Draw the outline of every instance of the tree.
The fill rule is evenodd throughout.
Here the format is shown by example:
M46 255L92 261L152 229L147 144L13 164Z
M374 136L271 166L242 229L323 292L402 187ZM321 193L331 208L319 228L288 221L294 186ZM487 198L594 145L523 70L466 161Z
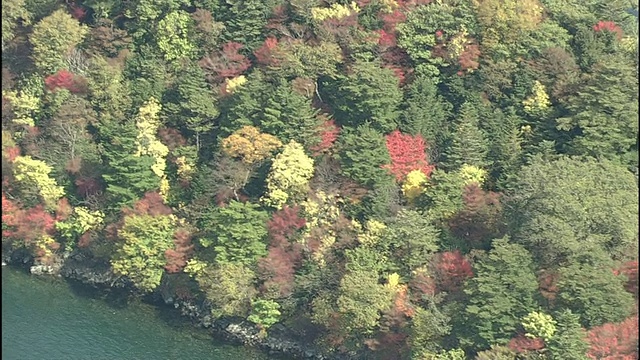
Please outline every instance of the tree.
M202 58L199 62L199 64L205 73L209 81L215 84L219 84L227 78L233 78L241 74L249 68L251 64L249 60L239 52L243 48L243 44L236 42L228 42L223 44L221 49L210 54Z
M42 74L50 74L65 67L64 57L71 49L80 43L88 32L88 28L80 23L70 15L63 10L57 10L50 15L46 17L34 25L29 41L33 46L33 51L32 56L36 67Z
M461 254L459 250L438 253L433 260L434 274L437 286L440 291L444 291L448 293L455 293L461 291L466 280L472 278L474 274L471 263Z
M189 63L181 68L181 73L174 83L170 90L167 92L163 107L171 122L177 126L186 128L189 131L195 133L196 148L200 149L200 141L201 135L213 129L214 119L221 115L216 105L215 95L206 82L204 72L194 64Z
M187 12L180 10L169 12L162 20L158 22L156 33L156 40L158 47L163 54L166 61L174 61L186 58L192 58L196 52L195 45L190 40L193 36L195 22Z
M581 323L588 328L611 322L620 322L632 313L635 303L633 296L624 289L624 276L615 275L613 271L602 264L593 265L588 263L582 264L575 263L565 268L560 269L560 276L558 282L558 295L557 299L560 306L570 309L576 314L580 316Z
M460 342L468 346L473 344L480 349L486 349L493 344L506 344L515 332L520 323L520 319L535 308L534 296L538 287L533 270L533 262L531 256L525 248L517 244L510 243L508 237L493 240L492 249L487 255L473 265L477 275L468 281L468 286L464 291L469 297L468 303L465 310L465 321L469 331Z
M268 205L280 209L286 203L302 197L307 193L309 181L313 175L314 167L314 161L304 153L304 150L300 144L292 140L289 144L285 145L282 152L276 156L272 163L270 171L266 181L267 185L267 191L263 200Z
M338 155L342 166L342 173L363 185L371 186L377 183L388 182L391 178L387 171L383 169L383 166L390 164L390 157L385 145L385 139L381 134L369 125L362 125L355 128L346 128L342 131L338 141L339 143L339 151Z
M551 359L556 360L564 359L571 360L587 360L586 354L588 349L587 336L586 331L581 327L579 315L573 314L570 310L566 309L556 314L557 328L556 334L546 343Z
M515 240L528 248L543 268L552 268L560 266L579 254L592 253L602 253L616 257L621 255L631 246L636 243L638 222L638 200L637 185L633 175L624 168L609 161L563 157L557 160L545 160L537 156L531 164L522 168L517 179L513 184L511 199L506 206L506 215Z
M246 265L252 264L260 257L266 255L266 239L267 233L266 222L269 216L255 204L232 201L225 207L220 207L209 210L200 221L199 228L204 230L203 237L199 238L200 245L206 248L211 246L217 263L234 263Z
M378 284L378 276L375 272L363 270L350 272L346 273L340 282L339 295L337 301L337 308L341 316L341 320L345 331L355 337L362 335L370 334L377 324L382 312L391 306L392 295L387 288Z
M310 98L299 93L295 90L290 82L281 79L265 98L262 118L259 124L260 128L269 133L274 134L284 143L294 140L308 148L313 144L317 142L317 130L321 123L322 118L318 116L319 110L312 108L312 103Z
M252 310L250 314L247 319L252 322L258 325L262 329L268 329L272 325L278 322L281 314L279 310L280 306L279 304L271 300L258 299L252 303Z
M175 218L170 215L153 216L149 215L125 215L122 228L118 230L118 238L121 242L111 261L112 267L115 273L129 277L137 288L143 291L151 291L159 285L166 264L165 251L173 246L173 236L175 229Z
M489 147L484 133L479 127L479 118L478 109L470 102L465 102L461 107L457 126L452 136L451 146L445 152L445 161L446 169L456 170L460 168L465 164L475 166L480 168L484 168L488 165L486 159Z
M395 177L397 182L404 180L407 174L414 170L419 170L428 178L435 166L429 164L425 153L426 145L424 141L420 135L411 136L402 134L397 129L386 137L386 146L391 158L391 163L387 168Z
M323 82L320 90L322 95L335 111L335 118L340 126L349 126L355 128L368 122L372 128L383 133L387 133L397 128L397 122L399 115L399 106L402 101L402 93L398 86L398 80L394 75L392 71L381 67L378 63L373 62L357 61L353 66L349 75L340 77L334 81Z
M25 0L10 0L12 1L7 1L2 4L2 19L4 20L2 23L2 50L4 51L9 42L16 36L14 32L17 26L21 23L29 26L32 15L26 8Z
M248 315L251 308L251 301L257 293L252 284L255 276L252 270L241 264L237 263L224 262L206 266L201 272L196 274L196 279L200 288L204 293L207 299L212 305L211 312L214 317L227 316L240 316L244 317Z
M564 145L568 153L574 155L585 155L613 160L619 160L622 156L637 146L637 140L638 124L636 120L638 116L638 101L636 95L638 87L637 75L631 63L612 55L601 60L594 66L590 75L584 75L584 81L579 92L568 98L565 106L568 111L567 115L557 119L557 128L569 135L569 141ZM621 79L622 83L613 79Z
M58 201L64 194L64 189L57 185L56 181L49 176L52 168L43 161L34 159L29 156L18 156L14 159L12 167L14 179L19 188L22 199L28 204L35 205L42 201L47 209L54 209Z
M411 335L410 340L411 346L411 350L413 354L412 359L430 359L426 354L432 354L437 352L441 349L438 344L443 338L451 332L450 318L439 309L434 301L430 300L426 308L418 307L416 310L411 323Z
M403 270L402 274L408 275L414 270L427 264L431 256L439 250L438 241L439 231L432 225L429 217L417 211L411 210L401 210L387 225L386 229L382 231L379 242L381 247L391 254L390 258Z
M638 357L638 316L636 315L625 320L619 323L608 323L594 328L589 331L589 349L587 355L589 359L633 359Z
M129 205L139 198L145 193L159 188L159 178L152 172L152 167L156 160L150 155L135 156L138 151L137 134L135 124L131 121L121 125L110 124L110 128L101 127L101 135L107 142L103 154L107 167L102 176L107 186L106 191L111 200L114 207Z
M438 93L438 89L432 80L425 76L418 76L412 83L407 86L403 103L403 110L401 115L400 130L413 135L420 135L424 138L426 143L431 145L429 150L431 154L430 158L435 160L434 153L442 148L451 135L452 130L447 121L452 110L451 104L444 99Z
M223 152L230 157L237 158L244 163L251 165L258 163L266 159L273 152L282 146L282 143L275 137L269 134L262 133L256 128L252 126L244 126L223 140L221 144Z

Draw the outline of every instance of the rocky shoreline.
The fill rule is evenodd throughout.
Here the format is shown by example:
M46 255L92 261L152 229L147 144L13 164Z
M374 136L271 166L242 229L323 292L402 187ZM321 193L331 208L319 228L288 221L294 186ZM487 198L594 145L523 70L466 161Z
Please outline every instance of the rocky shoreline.
M362 357L355 354L344 355L326 354L315 348L295 340L289 335L290 331L284 326L280 324L274 325L266 336L261 336L259 330L255 325L240 318L229 318L213 319L210 315L210 310L206 303L199 304L194 301L169 298L165 299L162 295L155 293L150 302L157 306L171 306L179 310L182 315L188 317L195 325L208 329L215 336L233 344L241 344L257 348L269 354L294 359L317 360L336 360L357 359ZM99 289L129 289L133 287L126 277L119 276L113 273L108 265L86 257L79 253L66 254L59 262L51 266L33 265L33 258L27 253L19 250L11 252L2 251L2 264L28 268L33 275L40 275L59 276L65 279L75 281Z

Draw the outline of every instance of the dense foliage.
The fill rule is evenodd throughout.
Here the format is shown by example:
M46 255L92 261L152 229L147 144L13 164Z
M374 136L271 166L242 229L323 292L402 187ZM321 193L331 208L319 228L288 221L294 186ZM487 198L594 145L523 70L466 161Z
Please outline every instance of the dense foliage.
M638 223L638 60L637 1L487 0L373 0L345 1L235 0L38 1L10 0L2 3L2 252L25 250L43 267L53 270L74 251L130 280L138 295L157 291L166 297L196 298L211 306L211 317L240 316L267 333L276 322L300 331L299 335L330 352L365 353L369 359L637 359Z

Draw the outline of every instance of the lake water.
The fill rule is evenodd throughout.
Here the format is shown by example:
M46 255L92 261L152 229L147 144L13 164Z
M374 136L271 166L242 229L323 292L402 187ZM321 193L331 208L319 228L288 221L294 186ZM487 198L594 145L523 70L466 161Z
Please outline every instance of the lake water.
M61 280L33 276L3 265L2 270L2 360L9 360L198 360L267 360L273 359L253 349L216 343L205 330L197 329L185 321L177 318L172 312L139 302L124 305L110 302L85 290L80 290Z

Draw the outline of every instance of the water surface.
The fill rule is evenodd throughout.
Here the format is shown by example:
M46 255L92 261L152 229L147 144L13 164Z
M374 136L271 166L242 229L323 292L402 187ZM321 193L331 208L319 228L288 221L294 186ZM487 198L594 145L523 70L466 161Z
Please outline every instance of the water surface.
M216 343L205 330L197 329L185 321L178 321L173 312L135 301L125 305L104 301L103 296L91 295L62 280L33 276L7 266L2 266L2 360L171 360L175 359L196 360L267 360L271 358L252 349Z

